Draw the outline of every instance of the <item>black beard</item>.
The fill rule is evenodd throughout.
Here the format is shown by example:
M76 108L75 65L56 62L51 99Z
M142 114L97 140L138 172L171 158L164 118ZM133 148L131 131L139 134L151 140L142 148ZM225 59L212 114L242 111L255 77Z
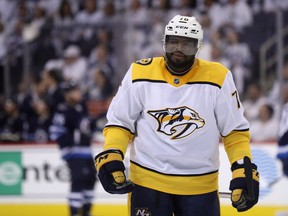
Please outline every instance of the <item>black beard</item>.
M178 62L173 61L170 57L171 54L166 53L165 56L167 66L169 71L173 74L179 75L183 75L187 73L190 69L194 63L195 59L195 55L189 56L187 56L187 60L183 61L176 61Z

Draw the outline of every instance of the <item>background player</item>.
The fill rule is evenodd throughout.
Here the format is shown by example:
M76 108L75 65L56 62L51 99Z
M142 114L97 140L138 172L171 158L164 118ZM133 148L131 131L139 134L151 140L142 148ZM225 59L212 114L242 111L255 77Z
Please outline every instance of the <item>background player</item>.
M67 163L70 171L71 179L71 190L69 196L68 195L71 216L79 215L84 216L88 216L91 210L93 195L93 191L96 180L96 173L93 160L91 147L91 130L92 122L88 117L86 109L82 101L82 93L77 83L70 81L61 84L61 89L64 91L65 103L59 105L57 110L53 118L52 126L50 127L51 139L57 141L61 150L62 157Z

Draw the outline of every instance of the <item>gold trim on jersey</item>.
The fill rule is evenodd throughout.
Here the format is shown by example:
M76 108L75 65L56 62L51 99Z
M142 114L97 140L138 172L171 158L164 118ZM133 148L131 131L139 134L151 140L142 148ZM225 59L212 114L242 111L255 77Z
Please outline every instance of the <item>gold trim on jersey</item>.
M123 127L115 125L109 125L104 128L103 132L104 138L105 136L105 141L104 145L103 150L112 149L120 149L125 156L126 150L127 152L128 145L132 140L134 137L134 135L127 129Z
M252 156L250 146L250 134L249 129L245 130L234 130L227 135L228 136L222 137L222 138L226 152L230 162L230 164L232 164L236 161L240 160L247 156L252 159Z
M156 57L147 65L143 65L135 63L132 64L132 82L146 81L153 82L168 83L175 87L179 87L185 84L196 84L194 83L203 84L207 84L214 85L220 88L223 84L226 76L229 70L219 63L206 61L201 59L197 59L193 67L189 72L182 76L177 76L172 74L167 70L165 62L164 57Z
M218 190L218 171L203 174L199 175L172 175L162 174L152 170L148 169L137 164L131 161L130 166L130 178L134 183L144 187L152 188L152 189L160 191L167 193L182 195L192 195L208 193L214 191Z

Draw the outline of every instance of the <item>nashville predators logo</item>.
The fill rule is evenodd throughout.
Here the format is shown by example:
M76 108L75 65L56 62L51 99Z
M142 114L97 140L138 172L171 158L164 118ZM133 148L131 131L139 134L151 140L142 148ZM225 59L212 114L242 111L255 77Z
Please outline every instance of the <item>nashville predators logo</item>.
M149 114L155 118L158 122L158 127L157 131L161 132L169 136L171 136L171 139L180 139L185 137L191 134L197 129L201 128L205 125L205 121L199 115L196 111L185 106L184 107L174 108L167 108L162 110L148 111Z

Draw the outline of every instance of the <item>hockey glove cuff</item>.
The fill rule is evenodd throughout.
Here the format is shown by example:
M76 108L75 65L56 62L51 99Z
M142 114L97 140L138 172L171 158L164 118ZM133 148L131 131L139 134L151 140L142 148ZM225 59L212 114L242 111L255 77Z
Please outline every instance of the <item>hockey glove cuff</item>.
M108 193L115 194L123 194L131 192L133 190L134 186L133 182L129 180L127 180L124 171L125 171L125 167L123 161L123 157L124 159L123 153L119 150L112 149L101 152L96 156L95 157L95 165L98 172L98 176L101 183L103 187Z
M251 162L250 158L246 156L245 158L244 156L244 164L238 164L237 162L233 163L231 168L232 172L232 176L233 178L230 183L230 187L229 188L232 192L231 196L232 206L237 209L238 212L242 212L247 210L251 208L258 202L259 194L259 174L257 171L257 166Z

